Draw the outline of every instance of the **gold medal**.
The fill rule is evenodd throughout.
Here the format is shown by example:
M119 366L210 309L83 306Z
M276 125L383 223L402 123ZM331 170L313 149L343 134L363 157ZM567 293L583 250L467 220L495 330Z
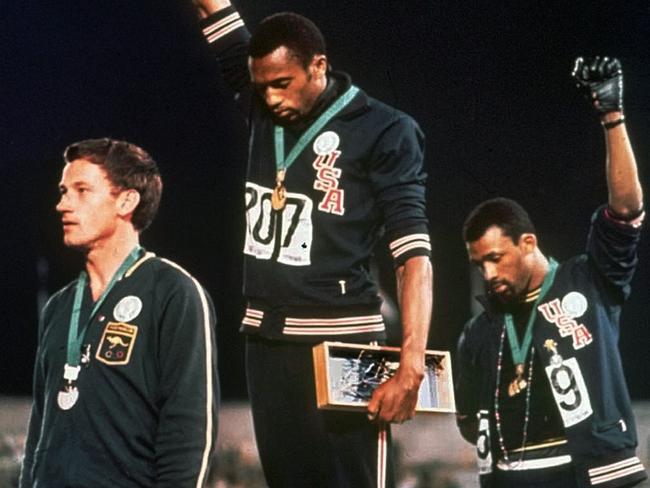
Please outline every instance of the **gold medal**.
M514 380L509 384L508 389L508 396L512 397L518 394L522 391L527 387L527 381L523 378L524 372L524 364L517 364L515 368L515 372L516 376Z
M278 170L276 177L276 186L273 191L271 197L272 208L277 211L281 210L285 207L287 198L286 193L286 189L284 185L285 170Z

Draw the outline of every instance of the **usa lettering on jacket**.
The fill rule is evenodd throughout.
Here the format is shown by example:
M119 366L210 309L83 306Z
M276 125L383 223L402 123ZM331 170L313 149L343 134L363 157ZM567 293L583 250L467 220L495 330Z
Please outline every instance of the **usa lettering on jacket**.
M583 295L577 292L571 292L564 297L561 302L558 297L537 307L548 322L555 324L561 337L572 336L573 343L572 344L574 349L581 349L592 342L593 338L590 332L584 324L578 323L575 319L583 315L587 308L587 302Z

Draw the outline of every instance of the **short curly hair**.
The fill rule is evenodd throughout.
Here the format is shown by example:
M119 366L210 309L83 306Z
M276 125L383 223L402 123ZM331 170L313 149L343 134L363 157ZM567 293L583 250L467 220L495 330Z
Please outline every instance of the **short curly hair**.
M140 201L133 213L132 220L135 229L140 232L146 229L152 222L157 212L159 206L163 188L162 181L157 164L146 151L134 144L124 141L107 138L82 140L71 144L64 150L63 159L66 164L78 159L82 159L101 166L106 172L108 179L114 187L121 190L134 189L140 194Z
M536 229L527 212L520 204L513 200L500 197L484 201L476 206L470 213L463 226L463 238L466 243L474 242L480 239L490 227L495 226L499 227L502 231L504 235L510 237L514 243L517 243L522 234L527 233L536 234Z
M315 54L326 54L326 46L324 38L320 30L312 21L301 15L290 12L284 12L272 15L263 19L251 37L249 48L249 55L254 58L260 58L269 54L279 47L284 46L298 59L304 68L308 67Z

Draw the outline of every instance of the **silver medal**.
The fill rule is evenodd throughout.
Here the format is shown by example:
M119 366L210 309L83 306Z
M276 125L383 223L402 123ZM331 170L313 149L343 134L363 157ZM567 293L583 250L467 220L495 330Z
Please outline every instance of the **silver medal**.
M75 386L66 386L64 390L59 392L57 398L57 403L59 407L63 410L68 410L72 408L75 404L79 396L79 392Z
M77 401L80 393L74 384L78 377L80 366L70 366L67 362L64 366L64 372L63 376L66 381L66 385L63 390L58 392L57 399L57 405L63 410L68 410L74 406Z

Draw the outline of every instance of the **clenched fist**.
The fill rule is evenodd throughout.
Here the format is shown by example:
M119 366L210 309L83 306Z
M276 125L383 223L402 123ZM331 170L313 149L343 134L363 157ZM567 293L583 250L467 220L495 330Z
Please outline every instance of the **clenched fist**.
M592 104L598 113L602 114L623 110L623 75L620 60L613 58L596 56L592 58L584 58L580 57L576 59L572 74L578 88Z

